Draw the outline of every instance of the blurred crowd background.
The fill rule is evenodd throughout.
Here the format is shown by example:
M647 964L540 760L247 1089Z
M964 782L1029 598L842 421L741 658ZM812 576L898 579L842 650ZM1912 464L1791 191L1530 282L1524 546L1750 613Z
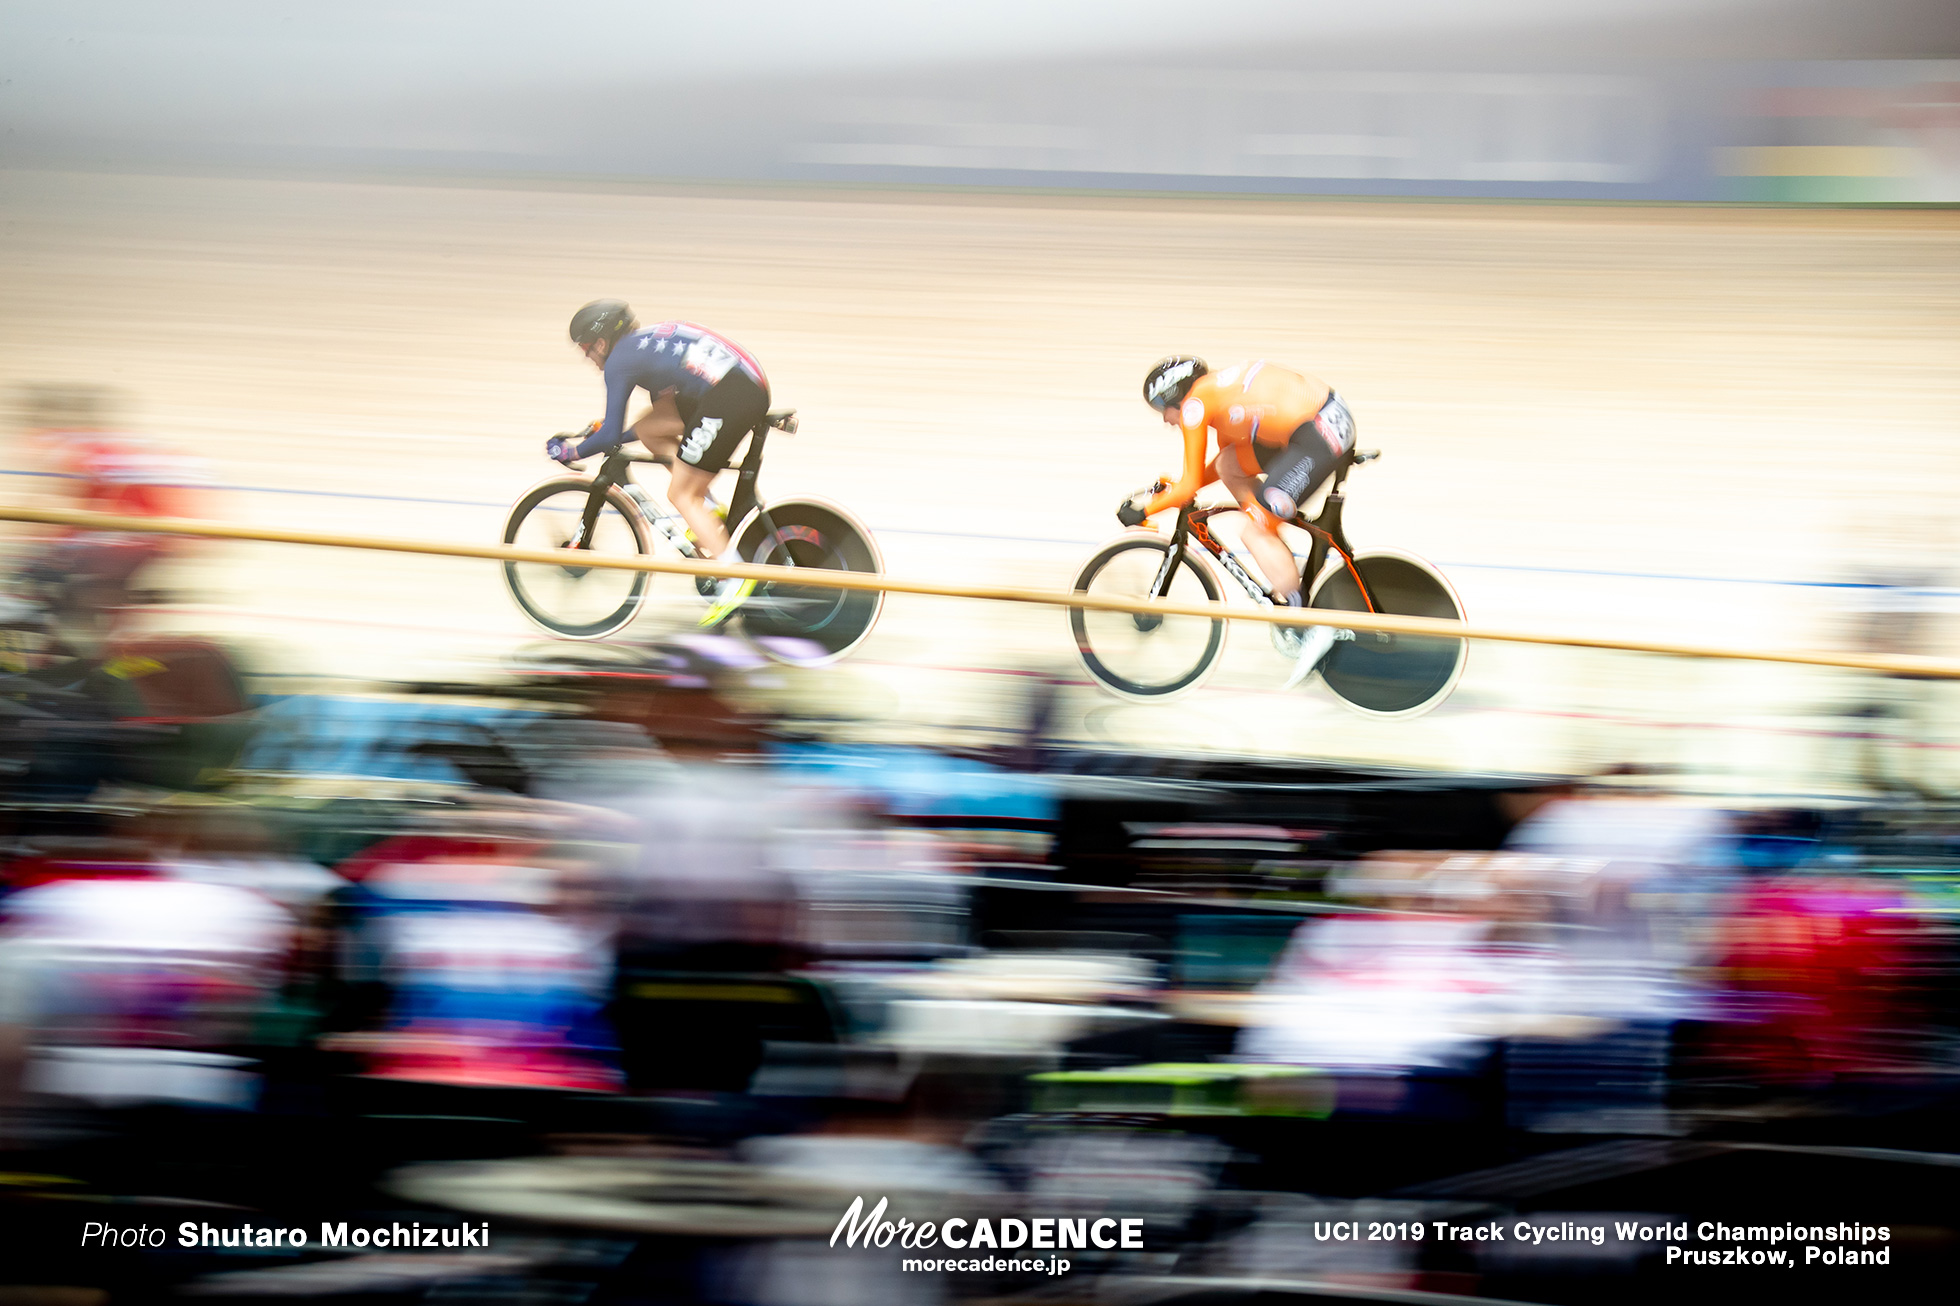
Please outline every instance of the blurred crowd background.
M1960 691L1937 679L1480 643L1452 700L1419 721L1363 720L1312 687L1280 694L1285 665L1241 632L1210 688L1154 708L1099 697L1054 610L900 596L851 660L801 667L656 605L613 641L544 641L522 622L491 563L5 525L0 593L0 1302L122 1304L185 1297L807 1306L951 1301L1647 1300L1674 1291L1658 1242L1344 1242L1315 1235L1331 1222L1868 1222L1892 1229L1893 1285L1937 1280L1960 1258L1954 1107L1960 1084ZM1265 357L1330 377L1386 458L1349 482L1355 542L1417 549L1452 577L1474 622L1607 637L1955 657L1952 493L1960 481L1960 35L1946 4L1711 3L1278 5L995 6L958 13L754 3L707 11L596 4L574 25L506 5L0 8L0 502L453 541L494 541L508 504L543 473L541 439L597 415L598 380L560 337L571 309L602 293L725 330L758 353L803 433L772 445L763 493L823 493L858 511L906 578L1060 588L1113 524L1110 507L1177 457L1135 386L1162 353ZM928 1274L826 1241L856 1196L909 1217L1143 1218L1145 1248L1075 1251L1071 1275ZM492 1225L488 1249L80 1248L82 1222Z
M1805 805L1674 797L1652 778L1474 776L1062 748L1043 736L1051 686L1030 689L1013 739L986 751L838 742L741 704L757 659L734 638L694 636L639 645L635 664L544 660L461 693L247 697L189 641L134 643L101 671L153 700L140 714L11 720L31 748L7 778L0 967L0 1100L10 1277L26 1300L343 1297L381 1300L837 1303L1125 1293L1301 1299L1375 1288L1550 1301L1645 1300L1661 1281L1660 1243L1514 1245L1328 1241L1309 1232L1332 1221L1867 1220L1892 1227L1901 1275L1937 1273L1952 1254L1960 807L1901 794ZM911 1219L1013 1215L1145 1219L1145 1249L1075 1252L1071 1278L902 1272L898 1252L834 1251L827 1236L855 1196ZM489 1250L426 1254L176 1246L183 1219L223 1225L491 1221ZM82 1218L168 1229L165 1246L109 1252L75 1245ZM154 712L178 679L239 694L229 713Z

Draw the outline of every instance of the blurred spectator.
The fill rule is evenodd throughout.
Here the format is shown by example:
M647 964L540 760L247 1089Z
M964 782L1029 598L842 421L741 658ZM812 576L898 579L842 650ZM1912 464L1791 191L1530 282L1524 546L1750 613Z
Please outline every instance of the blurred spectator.
M202 800L163 805L155 812L151 846L157 855L159 873L177 879L229 886L254 892L304 918L324 897L347 883L344 879L313 862L291 855L265 814L241 803Z
M992 1103L976 1087L970 1068L955 1063L922 1068L902 1101L890 1110L844 1107L810 1132L751 1138L738 1147L738 1155L778 1183L821 1186L864 1198L866 1211L883 1198L891 1202L889 1219L940 1220L955 1214L970 1218L1000 1209L1007 1195L998 1176L962 1145ZM903 1258L919 1255L896 1244L841 1254L823 1239L767 1241L708 1256L707 1282L714 1299L750 1306L904 1306L940 1302L948 1295L945 1275L902 1271Z
M1711 923L1720 917L1736 884L1737 842L1733 818L1716 807L1666 798L1567 799L1545 805L1514 829L1506 847L1562 863L1547 885L1554 919L1569 928L1559 933L1565 947L1612 980L1603 990L1587 995L1604 1012L1649 1010L1649 1003L1665 1003L1686 969L1706 961L1712 944Z
M1856 750L1855 770L1859 780L1876 792L1933 797L1945 788L1934 768L1935 751L1925 745L1942 739L1950 687L1946 682L1907 675L1871 675L1855 681L1855 698L1846 709ZM1850 590L1850 640L1855 651L1883 656L1938 657L1948 651L1952 592L1938 572L1924 566L1866 572Z
M1504 854L1382 853L1365 859L1332 888L1389 910L1313 921L1301 927L1264 988L1239 1050L1251 1059L1320 1066L1373 1076L1475 1074L1501 1044L1513 1124L1563 1130L1667 1131L1664 1098L1671 1029L1702 1009L1690 969L1706 959L1710 925L1724 905L1733 853L1729 822L1719 811L1657 800L1564 800L1543 806L1517 827Z
M611 937L582 918L586 889L580 864L532 855L508 855L502 860L430 858L375 865L365 874L349 957L350 978L375 980L385 986L389 1002L382 1030L339 1036L334 1045L367 1054L371 1074L385 1078L476 1087L543 1087L607 1092L620 1084L602 1011L611 981Z
M701 762L658 789L617 792L604 800L636 822L637 851L619 943L619 970L613 1010L629 1078L637 1089L661 1087L728 1092L745 1091L770 1041L834 1043L838 1021L820 988L789 973L808 960L794 874L781 859L786 804L775 780L766 773Z
M32 387L20 397L21 422L31 446L68 489L72 505L83 510L132 517L197 517L208 515L209 505L196 488L209 478L195 462L166 450L153 441L119 429L109 416L110 397L100 390L83 387ZM71 639L100 634L117 610L139 600L138 573L151 564L181 551L184 541L163 535L64 529L36 554L25 571L62 619Z
M1710 1065L1760 1088L1814 1087L1896 1078L1899 1072L1924 1066L1931 1045L1928 1015L1913 988L1929 971L1926 941L1908 895L1899 887L1876 880L1839 876L1776 876L1750 884L1721 926L1719 967L1726 999Z
M224 1052L248 1041L255 1021L276 999L295 925L290 914L254 893L234 887L161 879L55 879L8 896L4 931L0 931L0 1020L23 1032L33 1045L20 1082L28 1092L109 1105L166 1100L237 1107L251 1106L257 1085L245 1062Z

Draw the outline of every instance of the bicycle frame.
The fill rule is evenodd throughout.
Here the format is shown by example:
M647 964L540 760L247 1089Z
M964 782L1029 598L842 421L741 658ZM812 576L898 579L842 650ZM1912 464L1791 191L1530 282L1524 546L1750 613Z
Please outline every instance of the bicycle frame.
M1302 573L1303 591L1319 575L1331 549L1340 557L1357 587L1369 613L1382 611L1355 562L1352 548L1345 535L1342 514L1345 498L1343 486L1348 472L1359 460L1352 450L1338 461L1333 482L1320 512L1310 520L1296 513L1289 524L1308 532L1313 541ZM1150 597L1161 598L1167 593L1172 572L1187 540L1195 540L1254 601L1271 605L1273 592L1247 572L1230 550L1214 539L1206 523L1218 514L1245 511L1237 503L1196 510L1188 503L1181 507L1171 536L1171 545L1150 590Z
M672 459L654 454L629 454L622 446L608 453L593 481L581 522L579 535L570 547L587 548L609 490L616 484L625 488L646 517L645 505L633 491L640 489L632 480L632 464L656 464L672 468ZM744 522L751 511L756 511L765 530L772 533L777 529L756 491L763 450L771 425L765 421L750 431L748 447L740 463L730 464L725 470L737 473L735 490L727 509L726 518L731 532ZM649 516L650 524L660 525Z

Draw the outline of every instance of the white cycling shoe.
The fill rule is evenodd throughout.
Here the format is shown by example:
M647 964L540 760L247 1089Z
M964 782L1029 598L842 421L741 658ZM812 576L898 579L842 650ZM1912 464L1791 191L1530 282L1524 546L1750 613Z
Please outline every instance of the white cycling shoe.
M1313 626L1299 630L1299 643L1293 671L1282 688L1291 689L1302 681L1318 667L1336 643L1354 638L1354 631L1326 626Z

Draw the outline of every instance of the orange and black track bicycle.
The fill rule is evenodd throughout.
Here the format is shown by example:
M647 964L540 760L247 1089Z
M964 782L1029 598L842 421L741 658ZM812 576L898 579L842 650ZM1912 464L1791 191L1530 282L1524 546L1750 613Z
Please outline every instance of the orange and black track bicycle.
M1443 574L1420 557L1392 548L1356 554L1343 530L1344 480L1352 467L1377 459L1379 451L1352 451L1341 458L1323 506L1312 520L1298 515L1290 522L1312 539L1302 574L1310 608L1463 620L1462 602ZM1219 602L1229 579L1255 604L1272 606L1272 593L1208 528L1211 517L1243 511L1234 504L1198 509L1186 504L1168 535L1145 527L1126 531L1100 548L1082 567L1072 588L1096 596ZM1085 669L1109 692L1132 701L1164 701L1202 685L1223 654L1226 621L1215 618L1071 609L1068 620ZM1425 712L1447 697L1462 674L1468 645L1462 639L1357 631L1333 644L1315 672L1336 696L1363 715L1405 718ZM1273 626L1274 643L1284 653L1284 627Z

